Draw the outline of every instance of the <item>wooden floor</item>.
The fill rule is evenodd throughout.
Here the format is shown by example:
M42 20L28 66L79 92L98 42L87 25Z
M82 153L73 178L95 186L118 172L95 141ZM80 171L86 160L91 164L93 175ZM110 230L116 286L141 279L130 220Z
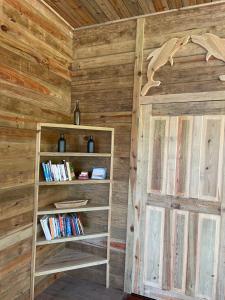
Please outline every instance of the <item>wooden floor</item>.
M112 289L107 289L103 286L89 281L83 280L78 280L73 277L67 276L65 276L58 280L47 289L34 300L73 300L122 300L127 299L126 295L122 292L118 290Z

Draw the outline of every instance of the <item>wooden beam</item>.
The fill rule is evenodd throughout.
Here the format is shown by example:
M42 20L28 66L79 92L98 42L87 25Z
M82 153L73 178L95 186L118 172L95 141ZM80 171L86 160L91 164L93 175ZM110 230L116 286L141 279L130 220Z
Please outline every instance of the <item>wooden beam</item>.
M190 102L212 101L225 100L225 91L213 91L209 92L190 93L174 94L157 95L147 96L140 96L140 105L157 104L173 103Z
M144 33L145 19L141 18L137 19L136 38L135 62L134 69L134 77L133 100L132 120L131 137L130 163L129 195L128 202L128 209L127 232L127 238L125 271L124 290L129 293L131 292L132 288L132 276L133 256L134 224L135 199L136 187L137 158L137 142L139 122L139 99L141 90L142 82L143 53L144 41Z

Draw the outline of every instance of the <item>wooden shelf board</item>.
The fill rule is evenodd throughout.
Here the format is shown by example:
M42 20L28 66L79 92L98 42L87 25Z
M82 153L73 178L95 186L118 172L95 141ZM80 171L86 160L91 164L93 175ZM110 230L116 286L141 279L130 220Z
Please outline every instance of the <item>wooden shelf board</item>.
M108 263L108 260L106 258L97 256L89 253L78 251L76 251L73 249L66 248L62 250L64 251L60 251L56 256L49 258L43 262L40 266L38 266L35 272L35 276L39 276L57 273L71 270L94 266Z
M38 215L53 214L63 213L80 212L94 211L109 210L110 208L110 206L85 206L74 208L62 208L58 209L53 206L49 207L47 207L39 210L37 213Z
M61 185L71 185L94 184L106 184L111 183L111 181L110 179L102 180L94 180L91 179L87 180L80 180L64 181L55 181L49 182L41 181L37 183L41 186Z
M47 123L39 123L40 128L41 127L50 128L56 129L54 128L71 129L83 130L100 131L109 131L113 132L114 130L113 128L105 127L99 127L87 126L79 125L65 124Z
M58 152L40 152L39 155L43 157L43 156L60 157L111 157L111 153L91 153L73 152L66 152L62 153Z
M36 246L52 244L62 243L67 242L83 240L90 239L105 237L108 237L109 235L109 233L105 232L103 233L96 233L81 235L79 236L65 237L54 239L49 241L44 238L45 237L39 238L36 242Z

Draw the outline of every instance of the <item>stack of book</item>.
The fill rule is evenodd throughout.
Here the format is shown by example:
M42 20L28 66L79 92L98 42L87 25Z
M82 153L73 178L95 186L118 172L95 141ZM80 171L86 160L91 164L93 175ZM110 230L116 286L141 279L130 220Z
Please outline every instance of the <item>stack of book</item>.
M66 162L64 159L61 163L57 164L53 164L50 159L48 162L42 162L42 168L45 181L49 182L54 181L65 181L69 180L70 181L76 178L75 177L74 169L71 162Z
M81 221L78 215L74 213L69 215L67 214L60 215L56 216L50 216L46 215L41 218L40 221L46 240L52 240L57 238L66 237L76 236L83 235L84 233L84 229Z

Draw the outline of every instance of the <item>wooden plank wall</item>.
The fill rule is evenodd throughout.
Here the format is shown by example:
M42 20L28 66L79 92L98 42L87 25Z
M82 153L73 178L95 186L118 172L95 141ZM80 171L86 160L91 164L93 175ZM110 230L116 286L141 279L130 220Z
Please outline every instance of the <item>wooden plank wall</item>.
M76 30L74 36L74 56L72 86L72 108L76 100L80 100L82 116L82 124L111 126L116 128L115 135L115 181L113 193L112 232L112 238L118 241L124 245L126 233L126 223L129 163L131 117L134 80L140 80L140 74L136 73L134 78L136 26L137 20L131 20L123 22ZM206 114L209 110L211 114L224 112L225 101L212 101L210 91L224 91L225 83L218 80L218 76L225 73L225 63L212 58L207 64L205 60L206 51L199 46L191 43L175 55L173 68L168 63L155 73L154 79L162 82L160 87L152 88L148 95L161 95L190 93L185 103L178 104L174 103L165 104L157 103L153 104L153 115L170 115L176 106L178 114L190 112L197 114L202 112ZM202 34L206 32L210 32L225 38L225 23L224 14L225 4L221 2L206 6L145 17L144 35L142 84L145 84L147 79L146 74L148 63L146 59L149 53L173 37L181 37L192 34ZM206 92L207 100L203 105L202 102L189 102L192 93ZM121 286L112 279L114 274L111 274L111 284L117 287ZM132 232L133 228L129 226L128 230ZM112 261L112 266L116 265L116 262ZM191 111L189 106L194 107ZM221 100L225 100L222 95Z
M115 142L114 177L113 193L112 198L112 228L111 232L112 236L111 251L112 252L110 281L112 286L122 288L123 284L124 261L125 253L124 253L126 237L127 207L129 171L130 140L133 88L133 78L135 55L136 19L131 21L79 31L75 32L74 39L74 57L72 81L72 107L74 107L76 100L80 100L81 118L81 124L90 125L115 127Z
M30 285L30 269L32 234L34 168L36 122L70 122L71 82L69 67L72 59L72 29L40 1L36 0L0 0L0 17L1 21L0 34L0 152L0 274L0 299L26 299Z

